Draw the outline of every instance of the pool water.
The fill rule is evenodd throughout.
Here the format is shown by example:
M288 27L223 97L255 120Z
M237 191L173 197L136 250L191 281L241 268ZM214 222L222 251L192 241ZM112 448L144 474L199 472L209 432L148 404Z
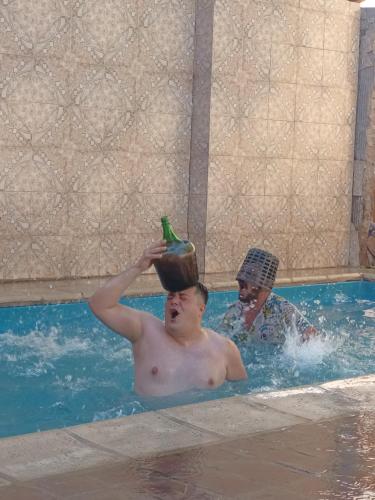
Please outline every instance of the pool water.
M300 345L292 332L288 334L284 346L251 343L240 348L249 376L248 381L226 383L216 391L194 391L164 398L141 398L133 392L133 364L130 343L106 328L94 317L85 302L66 304L0 308L0 437L9 436L128 415L149 410L252 392L267 391L371 373L375 372L375 282L360 281L334 284L295 286L273 290L295 304L318 329L325 332L325 336ZM211 292L204 322L206 326L219 330L220 321L228 305L237 300L237 292ZM137 297L123 301L130 306L149 311L162 318L165 298L161 296Z

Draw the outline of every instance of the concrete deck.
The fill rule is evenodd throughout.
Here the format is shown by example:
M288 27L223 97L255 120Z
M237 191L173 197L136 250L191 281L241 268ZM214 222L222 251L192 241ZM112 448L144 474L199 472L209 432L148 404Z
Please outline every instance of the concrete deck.
M314 386L224 399L141 414L134 416L0 440L0 499L5 500L34 500L201 499L328 499L375 499L375 375Z
M88 299L108 278L88 278L86 279L46 280L0 282L0 306L17 305L41 303L55 303ZM305 283L359 280L360 279L375 279L375 269L343 267L345 268L335 268L293 271L279 271L275 286L280 286ZM164 293L156 274L146 273L138 278L127 290L127 295L131 296L138 295L148 295ZM237 283L234 279L233 273L202 274L201 279L209 289L216 290L237 288Z

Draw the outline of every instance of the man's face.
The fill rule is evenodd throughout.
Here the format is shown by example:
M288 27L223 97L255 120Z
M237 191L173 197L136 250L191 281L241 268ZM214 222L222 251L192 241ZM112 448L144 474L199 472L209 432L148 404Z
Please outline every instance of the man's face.
M249 304L254 304L258 301L259 295L261 291L261 287L255 285L250 282L246 282L242 280L238 280L239 288L239 299L242 303Z
M165 306L165 324L168 331L176 332L177 333L191 330L199 326L205 309L205 306L200 294L196 293L196 287L192 287L179 292L169 292L167 298Z

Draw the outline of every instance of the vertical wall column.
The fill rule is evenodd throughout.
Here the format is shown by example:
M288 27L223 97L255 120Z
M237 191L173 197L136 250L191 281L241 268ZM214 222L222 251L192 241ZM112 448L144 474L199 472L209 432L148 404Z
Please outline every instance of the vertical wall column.
M213 22L215 0L196 0L196 7L193 80L191 138L188 216L188 230L189 238L196 244L199 269L202 274L205 270L206 225L207 213L207 196L209 151L211 84L212 68Z
M367 265L366 242L369 222L375 218L375 98L375 8L370 8L362 9L361 18L360 45L357 114L354 162L353 188L352 199L352 219L350 265Z

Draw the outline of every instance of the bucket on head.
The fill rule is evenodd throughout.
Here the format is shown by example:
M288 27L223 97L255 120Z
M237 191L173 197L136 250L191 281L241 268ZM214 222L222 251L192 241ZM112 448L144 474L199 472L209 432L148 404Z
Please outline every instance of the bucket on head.
M279 263L279 259L272 254L264 250L257 248L251 248L248 252L238 273L236 279L251 283L256 286L262 287L271 290L274 284Z

